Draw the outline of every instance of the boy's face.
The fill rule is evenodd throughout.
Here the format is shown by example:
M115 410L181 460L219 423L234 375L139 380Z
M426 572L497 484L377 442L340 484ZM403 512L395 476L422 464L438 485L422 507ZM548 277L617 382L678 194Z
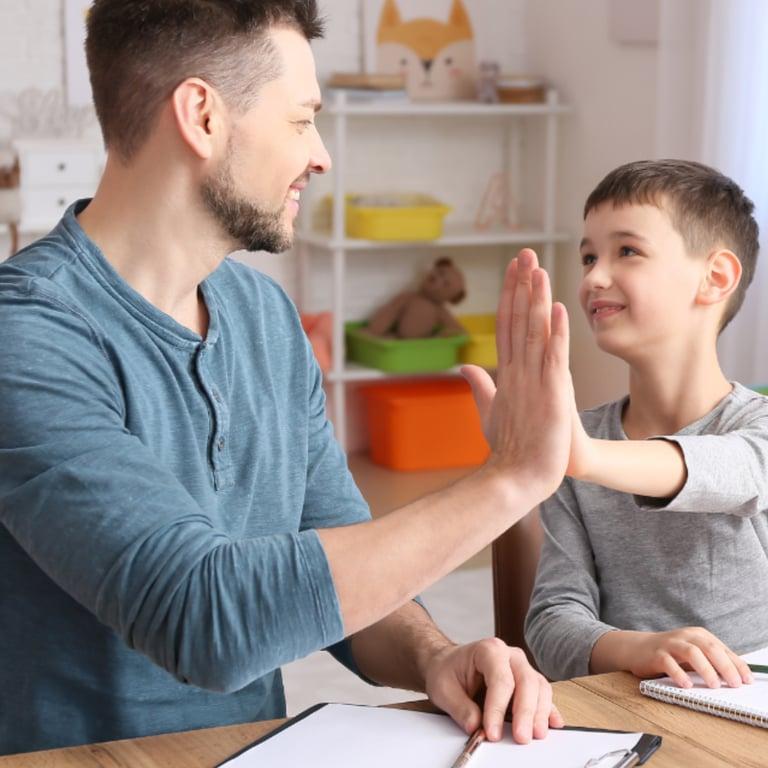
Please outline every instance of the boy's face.
M580 302L599 347L607 352L628 360L660 351L660 346L696 329L697 321L695 299L705 275L706 259L689 253L679 232L675 229L667 212L653 205L628 204L617 208L609 201L589 212L585 220L584 235L580 248L583 272L579 293Z

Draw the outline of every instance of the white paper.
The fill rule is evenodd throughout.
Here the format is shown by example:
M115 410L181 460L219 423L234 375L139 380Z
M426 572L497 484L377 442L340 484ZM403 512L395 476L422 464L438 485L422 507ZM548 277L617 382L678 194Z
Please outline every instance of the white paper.
M317 768L449 768L460 753L467 738L465 733L446 716L401 710L337 704L326 706L274 736L224 764L228 768L301 768L305 766ZM641 733L619 734L600 732L550 730L546 739L520 745L513 743L508 725L502 742L481 744L470 761L470 768L491 768L500 767L531 768L550 765L559 768L582 768L589 759L611 751L632 748L640 737Z
M749 663L768 665L768 648L763 648L744 655L740 658L742 658Z

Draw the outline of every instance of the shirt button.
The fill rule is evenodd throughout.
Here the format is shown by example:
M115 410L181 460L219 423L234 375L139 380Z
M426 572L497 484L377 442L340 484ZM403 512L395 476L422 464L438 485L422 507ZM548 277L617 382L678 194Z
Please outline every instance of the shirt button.
M225 439L226 438L222 437L218 440L217 445L217 447L219 451L223 450L225 446Z
M216 402L221 403L222 399L220 394L217 389L216 391L214 388L213 393L213 397Z

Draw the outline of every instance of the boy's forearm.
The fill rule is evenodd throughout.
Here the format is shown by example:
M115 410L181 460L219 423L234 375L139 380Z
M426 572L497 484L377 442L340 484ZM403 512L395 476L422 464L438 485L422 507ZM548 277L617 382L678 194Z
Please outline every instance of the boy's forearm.
M588 466L576 479L597 484L623 492L643 496L658 498L673 498L683 487L687 477L687 469L682 451L676 443L665 440L608 440L592 439L590 447L592 458Z

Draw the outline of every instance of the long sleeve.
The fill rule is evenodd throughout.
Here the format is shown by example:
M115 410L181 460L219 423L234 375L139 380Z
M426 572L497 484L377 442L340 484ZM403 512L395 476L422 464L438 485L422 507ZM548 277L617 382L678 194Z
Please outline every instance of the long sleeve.
M541 505L541 520L543 531L543 544L530 606L525 625L526 640L541 671L551 680L560 680L589 674L589 662L593 645L601 635L615 628L600 620L600 596L593 553L579 510L570 479L566 478L556 493Z
M663 438L678 443L683 453L687 470L687 478L684 486L676 496L667 502L637 496L637 503L643 507L678 512L722 513L744 517L753 517L768 508L768 416L762 413L744 414L748 420L740 427L724 434L679 434Z
M7 288L0 310L3 342L0 346L0 520L20 546L53 581L125 640L181 681L217 691L232 691L286 662L342 639L343 629L329 567L317 535L312 529L235 540L215 525L207 512L146 444L126 428L127 404L121 393L121 370L86 319L28 282L25 290ZM266 490L260 502L267 506L277 500ZM322 505L327 499L313 491L312 502Z

